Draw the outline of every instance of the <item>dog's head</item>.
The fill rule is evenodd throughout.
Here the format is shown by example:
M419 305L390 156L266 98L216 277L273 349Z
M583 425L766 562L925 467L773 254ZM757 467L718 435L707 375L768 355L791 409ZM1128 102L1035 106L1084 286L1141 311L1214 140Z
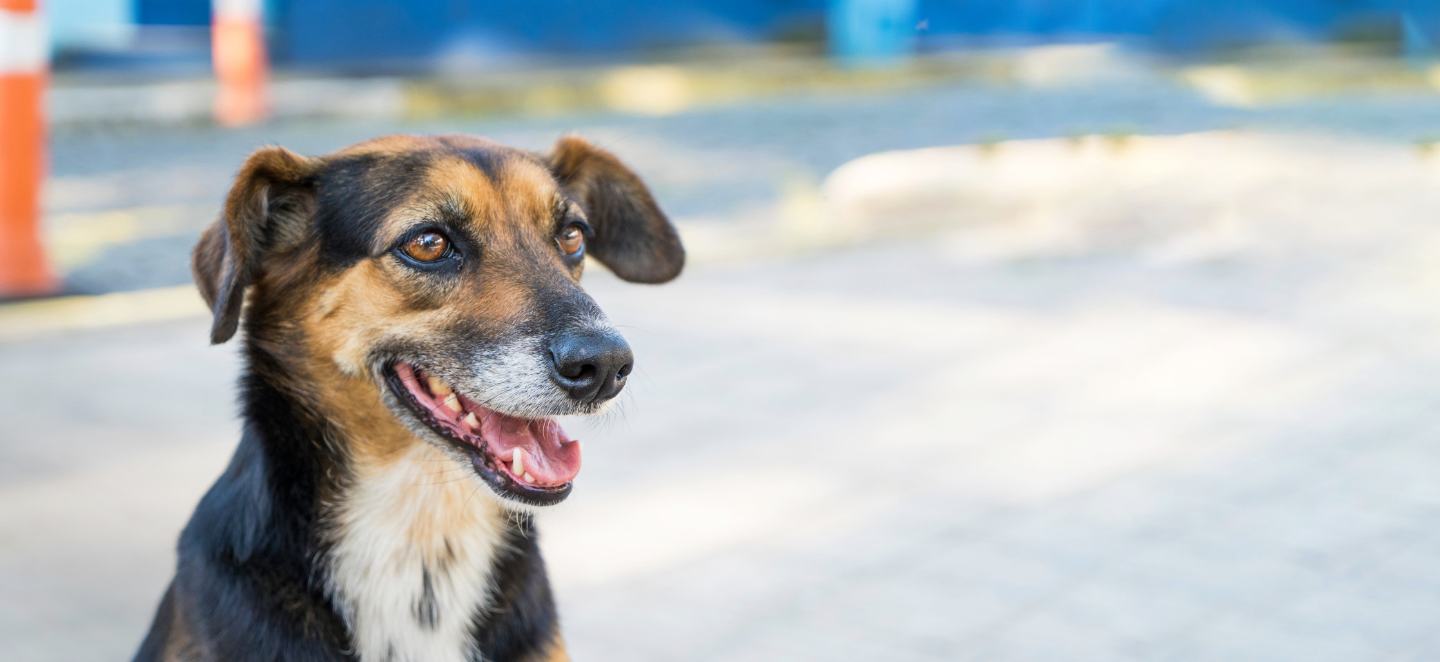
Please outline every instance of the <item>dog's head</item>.
M544 506L564 499L580 466L580 449L553 420L554 416L598 413L622 390L634 364L629 346L578 284L587 254L630 282L661 283L678 276L685 257L677 234L640 179L609 153L575 137L562 138L546 156L467 136L388 136L313 159L274 146L256 151L241 169L219 220L204 233L194 255L195 279L214 313L212 342L224 342L236 333L244 306L250 345L283 363L295 392L331 388L352 394L307 393L323 407L344 406L351 426L408 429L410 442L433 444L467 465L499 496L514 502Z

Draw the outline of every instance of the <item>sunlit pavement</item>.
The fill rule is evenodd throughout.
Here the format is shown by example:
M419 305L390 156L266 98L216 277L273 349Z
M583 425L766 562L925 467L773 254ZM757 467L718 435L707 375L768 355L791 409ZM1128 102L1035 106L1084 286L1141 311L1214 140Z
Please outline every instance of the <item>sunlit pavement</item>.
M674 285L625 285L595 268L586 285L634 345L639 364L617 415L566 426L586 443L586 465L571 501L541 522L570 650L578 660L896 659L973 660L1423 660L1440 654L1440 441L1440 260L1440 185L1431 162L1399 142L1215 134L1164 141L1050 141L893 157L885 171L945 163L944 172L975 172L994 193L897 207L883 196L808 206L773 191L755 208L823 244L832 213L840 228L897 224L860 245L700 260ZM4 388L0 491L0 660L124 660L138 641L172 569L174 536L234 445L234 348L205 346L206 320L194 318L14 339L0 345ZM1169 168L1147 186L1097 190L1071 172L1137 162ZM1050 177L1006 178L1013 157ZM654 172L668 153L630 146ZM1233 163L1196 158L1214 149L1243 157ZM1176 200L1202 183L1211 196ZM682 217L707 208L681 199ZM1217 176L1243 164L1247 177Z

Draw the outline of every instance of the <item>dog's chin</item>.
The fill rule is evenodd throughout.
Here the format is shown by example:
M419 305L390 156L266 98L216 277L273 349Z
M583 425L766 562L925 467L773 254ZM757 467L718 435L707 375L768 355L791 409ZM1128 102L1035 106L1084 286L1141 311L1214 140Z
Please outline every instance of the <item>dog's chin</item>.
M397 360L382 367L382 376L387 388L387 401L395 415L422 439L436 446L457 461L467 465L505 506L517 509L557 505L568 496L580 467L580 443L570 439L552 418L535 418L513 415L480 405L414 364Z

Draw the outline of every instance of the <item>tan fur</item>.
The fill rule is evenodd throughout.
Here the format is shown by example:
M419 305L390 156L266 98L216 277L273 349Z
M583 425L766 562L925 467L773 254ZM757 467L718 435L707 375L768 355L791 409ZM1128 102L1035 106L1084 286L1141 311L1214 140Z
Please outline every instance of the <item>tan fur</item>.
M400 154L423 150L431 149L440 144L441 137L404 134L391 134L360 142L337 151L335 155L374 154Z
M506 514L496 501L476 495L480 489L451 458L426 444L419 444L398 455L385 453L373 454L362 445L352 456L355 488L331 512L337 541L331 553L330 581L333 595L354 632L354 644L361 660L389 659L389 651L395 652L397 662L466 662L472 654L468 642L469 626L489 602L489 568L500 553ZM436 623L428 628L415 621L415 605L421 600L427 576L432 587Z
M521 283L494 278L483 288L452 288L418 293L406 285L416 277L392 258L365 261L330 280L293 296L307 355L294 379L312 389L323 416L348 443L353 489L332 509L331 524L338 543L332 568L337 598L358 634L356 644L363 657L395 644L439 661L464 658L468 651L453 647L451 638L476 615L458 605L483 609L488 588L483 570L492 564L507 514L470 479L467 467L414 436L384 405L382 392L367 362L370 349L394 338L445 338L447 328L463 323L504 325L524 315L531 304ZM541 230L494 222L498 218L528 218L542 213L554 190L525 194L535 183L532 170L514 169L531 180L517 185L504 178L504 191L471 164L459 159L443 159L430 170L431 185L390 215L377 240L382 246L397 237L415 218L434 213L437 203L460 206L497 241L490 247L498 263L507 249L519 245L517 234ZM418 595L403 591L421 586L422 568L438 577L464 580L435 588L442 602L447 594L453 600L440 609L441 626L435 631L415 627L408 611ZM276 270L275 286L306 272L302 265L314 256L297 256L297 268ZM563 645L549 647L556 654L543 659L565 659ZM374 638L386 626L390 639ZM390 141L383 147L395 150L399 141ZM364 543L362 548L347 546L347 542Z
M191 626L187 619L185 610L177 607L173 611L173 621L169 638L162 658L168 662L192 662L203 659L201 650L191 630Z
M557 251L555 235L570 218L589 221L596 233L593 255L630 281L661 282L677 276L684 259L677 235L640 180L612 155L574 137L561 140L550 157L515 150L481 137L395 135L359 143L327 157L303 157L277 147L259 149L244 164L218 221L204 232L192 258L196 281L215 315L212 342L224 342L235 333L243 307L252 323L249 343L273 361L266 374L328 431L321 443L345 458L344 473L318 490L323 531L332 543L327 588L351 631L360 660L468 660L469 625L492 601L489 572L503 549L508 512L455 453L423 439L389 408L394 397L375 362L440 358L424 368L487 407L486 388L510 398L495 409L517 416L558 416L536 409L553 397L577 413L551 380L554 359L536 338L514 332L538 316L538 297L555 293L551 301L575 301L583 261ZM405 181L409 197L374 207L381 223L367 247L345 246L340 260L326 260L314 216L327 159L367 155L400 157L424 152L424 182ZM424 224L439 220L477 245L449 278L438 278L387 250ZM178 662L201 654L178 612L164 655ZM423 628L413 613L420 589L434 582L438 624ZM457 349L456 341L480 333L491 339L483 347L500 354L486 363ZM549 644L525 658L533 662L569 660L558 628ZM609 325L598 311L572 323ZM393 355L416 352L420 359Z
M530 657L526 662L569 662L570 659L562 638L557 630L550 645L543 650Z
M551 164L559 183L580 200L597 232L592 253L622 278L634 282L666 282L678 276L684 265L684 253L677 234L642 181L612 154L577 137L568 136L557 142L551 156Z

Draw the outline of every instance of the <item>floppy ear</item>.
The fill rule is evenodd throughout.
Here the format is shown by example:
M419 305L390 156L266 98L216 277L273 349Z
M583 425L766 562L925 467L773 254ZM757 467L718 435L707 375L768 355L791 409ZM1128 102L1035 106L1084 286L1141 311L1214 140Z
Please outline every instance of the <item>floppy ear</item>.
M551 170L563 187L579 200L596 235L586 250L620 277L631 282L662 283L677 277L684 265L684 251L675 228L660 209L645 184L612 154L575 136L565 136L557 142L549 158Z
M254 152L243 165L227 197L221 216L204 231L192 255L192 270L199 290L214 314L210 342L217 344L227 341L237 330L246 288L257 274L264 256L269 252L294 247L303 237L313 201L313 182L320 160L298 155L279 147L265 147Z

